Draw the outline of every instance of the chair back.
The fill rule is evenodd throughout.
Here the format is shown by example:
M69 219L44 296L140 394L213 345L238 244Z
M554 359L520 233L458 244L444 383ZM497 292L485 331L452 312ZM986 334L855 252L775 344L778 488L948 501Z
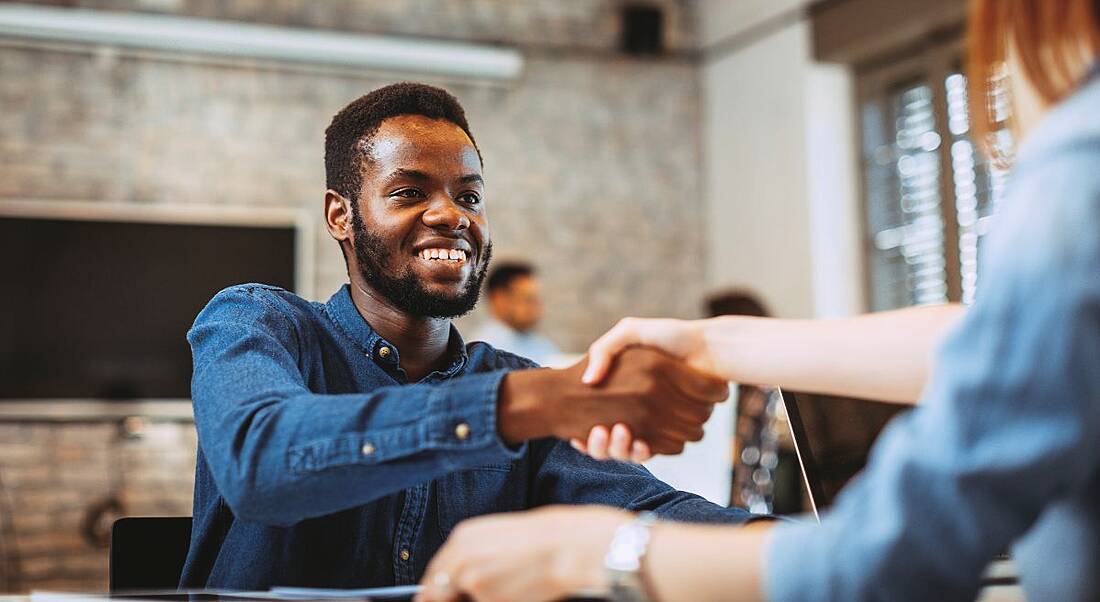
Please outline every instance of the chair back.
M125 517L115 521L111 532L109 572L109 589L111 593L131 591L173 590L177 589L190 544L192 517Z

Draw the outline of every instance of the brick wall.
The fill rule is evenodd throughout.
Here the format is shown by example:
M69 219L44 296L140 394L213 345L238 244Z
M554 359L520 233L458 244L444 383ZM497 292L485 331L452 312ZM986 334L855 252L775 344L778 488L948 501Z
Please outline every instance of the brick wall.
M0 585L8 591L47 589L95 591L106 589L107 553L103 537L113 519L123 515L190 515L193 483L195 438L194 426L186 422L149 422L124 428L121 422L62 422L26 421L22 422L0 422L0 478L4 486L0 491L0 562L4 563ZM120 509L107 505L112 498L121 503Z
M473 82L445 83L464 103L486 160L487 200L497 256L532 259L544 272L548 306L545 330L563 347L577 352L623 314L695 316L703 286L702 198L699 173L699 118L697 68L690 60L633 61L612 53L618 30L614 1L521 2L511 0L371 2L205 2L116 0L75 4L112 8L160 8L193 15L244 18L257 14L268 22L331 27L346 9L348 27L453 36L484 40L492 32L505 41L536 40L524 46L528 67L520 80L505 86ZM331 74L142 59L107 52L77 53L0 46L0 198L57 198L155 203L191 203L309 207L319 217L324 185L322 158L323 130L333 114L351 99L395 79L393 75L340 76ZM326 298L345 278L339 250L318 227L317 294ZM693 37L683 27L691 11L668 1L671 46L683 50ZM476 314L459 325L468 328L481 318Z
M116 10L135 10L308 27L405 34L519 45L527 63L521 79L504 85L472 81L443 82L464 104L486 161L487 200L496 257L530 259L542 270L547 306L544 330L563 348L577 352L624 314L697 316L704 283L703 199L698 171L700 141L698 68L691 52L695 42L693 1L664 0L671 56L660 60L633 60L616 54L618 0L422 0L354 1L72 0L51 3ZM354 97L402 77L387 73L337 74L260 64L228 66L209 62L151 59L105 50L72 52L39 47L0 46L0 198L232 205L252 207L307 207L319 217L324 187L322 133L333 113ZM115 423L0 423L0 476L9 487L22 574L18 588L104 588L106 551L91 546L78 535L84 509L121 482L128 513L189 513L194 444L193 427L176 423L153 424L145 438L119 441ZM345 280L339 249L318 227L316 291L324 299ZM467 332L483 317L477 312L459 323Z

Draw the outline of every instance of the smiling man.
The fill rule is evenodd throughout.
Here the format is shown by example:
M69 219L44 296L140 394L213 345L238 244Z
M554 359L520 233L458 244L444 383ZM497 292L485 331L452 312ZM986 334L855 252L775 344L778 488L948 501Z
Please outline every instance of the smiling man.
M344 253L350 281L326 303L308 302L283 289L255 284L232 287L217 294L197 318L188 336L194 357L193 398L199 440L192 540L180 586L258 590L274 585L358 587L416 583L432 555L459 521L471 516L558 503L599 503L637 510L650 509L670 519L742 523L749 515L670 488L638 466L593 461L560 440L585 436L593 425L626 422L659 452L675 452L699 437L714 403L725 397L726 384L706 377L663 354L643 349L627 352L600 388L581 384L582 364L563 370L536 369L532 362L482 343L466 344L450 320L474 307L491 254L481 157L458 101L441 89L406 82L379 89L351 103L336 115L326 133L325 225Z

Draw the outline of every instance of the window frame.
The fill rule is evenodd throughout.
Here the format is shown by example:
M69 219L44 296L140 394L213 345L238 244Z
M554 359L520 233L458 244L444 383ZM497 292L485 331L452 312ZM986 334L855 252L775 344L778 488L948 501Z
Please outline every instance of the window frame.
M962 269L956 199L954 185L955 173L951 153L947 92L945 83L949 75L960 72L965 49L962 28L953 28L924 39L903 49L854 66L855 82L855 110L859 112L865 104L872 101L882 103L898 88L908 83L923 82L932 90L936 130L942 141L937 151L939 170L940 213L943 225L943 254L947 302L956 303L962 300ZM859 162L860 225L865 307L873 307L875 285L872 259L875 252L874 236L867 219L870 209L870 200L867 188L868 174L867 166L861 158ZM865 135L860 124L857 135L861 145Z

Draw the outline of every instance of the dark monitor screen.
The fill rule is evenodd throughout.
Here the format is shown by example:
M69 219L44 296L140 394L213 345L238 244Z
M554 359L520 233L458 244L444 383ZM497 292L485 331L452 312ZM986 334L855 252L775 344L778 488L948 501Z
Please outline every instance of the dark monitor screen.
M190 397L191 355L185 335L197 314L216 292L235 283L260 282L293 289L295 285L295 228L7 218L0 218L0 270L6 290L0 296L0 399L185 399Z
M793 439L802 462L808 488L818 510L829 506L846 483L864 468L875 440L891 419L910 408L905 405L789 391L784 390L782 394Z

